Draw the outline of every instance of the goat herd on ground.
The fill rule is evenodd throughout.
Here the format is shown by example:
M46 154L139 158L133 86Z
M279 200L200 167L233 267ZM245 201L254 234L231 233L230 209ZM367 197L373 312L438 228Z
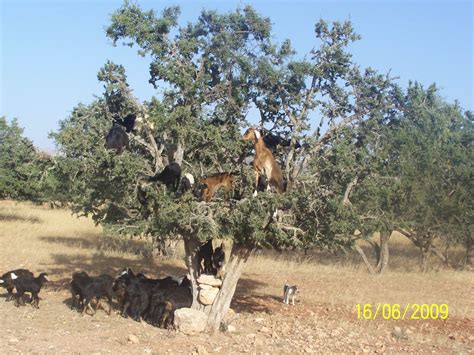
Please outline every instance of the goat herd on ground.
M127 267L118 277L114 279L111 275L90 276L85 271L73 273L70 284L72 309L78 309L83 315L90 311L92 316L99 308L103 308L101 300L105 299L108 303L107 312L110 316L112 308L112 299L116 297L122 317L130 317L136 321L144 320L150 324L168 329L173 323L173 317L175 309L192 306L192 289L190 279L186 276L177 278L170 276L160 279L147 278L143 273L135 273ZM254 128L249 128L243 136L243 140L253 142L255 149L253 168L256 177L254 196L261 185L261 177L266 183L266 189L282 193L285 189L282 172L271 151L268 146L285 145L289 143L277 136L271 135L264 136ZM28 269L16 269L5 273L0 279L0 285L8 290L7 301L14 298L16 306L25 305L25 292L30 293L33 307L39 308L39 293L43 285L48 280L47 273L41 273L37 278ZM208 274L222 276L225 257L223 245L213 250L212 240L209 240L198 249L199 274ZM172 190L184 192L193 189L194 177L187 172L181 180L181 166L173 161L161 172L148 180L162 183ZM129 146L128 134L134 129L136 116L130 115L121 120L115 120L114 125L106 137L106 147L120 153ZM208 203L220 188L224 188L227 195L232 189L236 172L220 172L201 179L199 193L202 200ZM298 287L285 284L283 300L284 304L294 303L295 296L298 291ZM95 299L96 309L91 306ZM16 288L16 294L12 293Z
M130 317L137 321L143 320L155 326L163 328L172 327L174 312L178 308L190 307L192 303L192 293L191 282L187 276L177 277L168 276L161 279L149 278L142 273L134 273L129 267L114 279L111 275L90 276L85 271L73 273L70 283L71 298L70 305L71 309L78 309L83 316L89 312L93 316L99 307L104 309L101 300L107 300L107 314L111 314L113 297L117 300L121 315L126 318ZM15 306L25 306L26 292L31 294L32 307L39 308L39 294L45 282L49 281L47 273L42 273L37 277L28 269L15 269L7 272L0 277L0 285L7 289L7 300L14 300ZM216 275L223 266L225 256L222 245L214 250L211 239L198 249L198 255L200 267L199 274L207 274ZM95 299L96 309L91 305ZM16 294L12 293L16 288Z

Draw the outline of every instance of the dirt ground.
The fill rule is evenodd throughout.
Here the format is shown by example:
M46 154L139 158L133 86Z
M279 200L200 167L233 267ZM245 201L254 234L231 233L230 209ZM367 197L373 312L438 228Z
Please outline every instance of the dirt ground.
M52 280L41 292L40 310L28 306L16 308L12 302L5 302L6 291L0 288L0 306L1 324L0 353L36 352L47 353L65 352L86 353L174 353L178 354L235 353L307 353L350 352L391 353L395 352L438 353L474 353L474 277L471 271L438 270L426 274L391 271L381 276L370 276L364 270L348 266L293 262L268 256L252 257L239 283L231 308L235 311L232 323L233 331L189 336L126 319L113 312L110 317L100 309L95 316L83 316L69 308L70 296L67 286L72 271L84 270L92 274L107 273L114 275L126 265L153 276L179 275L185 272L182 260L164 260L145 258L138 253L138 244L133 241L120 247L102 238L100 229L95 227L89 220L72 217L68 211L52 211L29 205L0 202L0 272L25 266L36 273L46 271ZM356 303L401 303L447 303L450 313L448 320L357 320ZM301 293L294 306L282 304L282 285L286 280L301 287Z

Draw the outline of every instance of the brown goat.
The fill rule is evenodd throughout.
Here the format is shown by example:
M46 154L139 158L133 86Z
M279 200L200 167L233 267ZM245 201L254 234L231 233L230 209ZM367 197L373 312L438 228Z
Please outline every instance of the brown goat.
M205 202L209 202L212 198L219 188L224 187L225 193L228 194L232 190L234 181L234 177L233 173L224 172L222 173L216 173L205 178L200 181L200 183L203 187L201 193L201 197Z
M272 186L280 193L284 192L283 176L280 168L273 156L271 152L267 147L259 131L254 128L249 128L243 136L243 140L248 141L254 141L256 155L252 165L256 175L255 191L255 195L258 187L259 176L264 175L269 183L268 187Z

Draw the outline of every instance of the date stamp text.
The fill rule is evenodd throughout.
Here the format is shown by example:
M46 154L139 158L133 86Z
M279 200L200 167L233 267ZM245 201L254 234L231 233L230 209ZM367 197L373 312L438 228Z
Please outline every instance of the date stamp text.
M424 304L410 303L405 305L395 304L384 304L380 303L378 304L356 304L357 319L368 320L382 319L387 320L425 320L430 319L435 320L439 319L444 320L448 318L449 312L447 304Z

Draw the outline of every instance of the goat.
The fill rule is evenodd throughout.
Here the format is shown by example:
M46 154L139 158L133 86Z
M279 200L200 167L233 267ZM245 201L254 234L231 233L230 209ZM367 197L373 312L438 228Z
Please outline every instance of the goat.
M124 270L120 276L115 280L113 288L117 296L120 295L120 303L122 310L122 316L126 318L129 314L134 320L139 321L141 317L143 317L149 305L150 296L153 290L158 288L179 286L179 282L172 277L168 277L161 279L152 279L147 277L141 273L135 275L132 270L129 268Z
M178 190L181 177L181 168L179 164L174 162L165 167L162 172L150 178L149 181L159 181L166 185L170 189L176 191Z
M97 298L99 304L101 298L103 297L107 298L108 302L108 309L107 313L110 315L112 307L113 288L112 290L114 279L110 276L105 274L95 277L83 278L79 286L80 290L79 295L81 296L83 309L82 310L82 315L86 314L88 309L90 309L92 313L91 315L94 315L96 311L91 307L91 302L94 297Z
M90 282L90 276L85 272L76 272L72 274L72 278L70 284L70 289L72 298L71 309L80 307L84 307L83 306L84 295L82 291Z
M38 277L34 278L28 277L30 276L25 277L17 276L13 271L11 274L11 279L12 279L17 292L15 306L24 305L23 296L25 292L31 293L33 301L33 307L39 309L39 297L38 295L44 283L49 280L46 273L41 273Z
M34 278L34 276L32 272L26 269L17 269L15 270L9 271L4 274L0 277L0 286L6 288L8 293L8 295L6 299L6 301L13 299L14 295L13 296L13 291L15 287L13 281L11 277L11 275L13 272L16 276L26 278Z
M219 189L223 186L227 196L232 189L234 181L234 173L224 172L222 173L216 173L205 178L200 181L200 184L204 187L201 191L201 197L205 202L209 202L217 191Z
M212 261L215 273L215 275L219 277L223 277L223 274L225 270L224 268L225 266L225 260L224 243L221 243L221 245L215 249L212 255Z
M212 244L212 238L205 243L200 246L197 252L197 257L199 270L199 274L212 274L214 273L212 260L213 252L214 252Z
M263 139L266 146L271 149L275 149L279 146L288 147L291 145L291 139L287 139L283 138L279 135L272 133L268 130L264 130L264 134ZM294 148L297 149L301 148L301 144L297 141Z
M191 173L186 173L181 180L180 189L179 187L179 192L182 194L186 193L188 191L192 190L193 187L195 182L193 175L189 174Z
M243 136L243 140L248 141L253 141L254 143L256 156L253 162L253 168L256 176L254 197L257 193L259 176L263 174L267 179L269 183L268 187L273 186L280 193L284 192L283 176L280 168L274 158L270 150L266 146L264 141L259 131L254 128L249 128Z
M106 143L105 145L107 149L115 150L117 154L121 154L124 150L129 148L129 140L128 135L124 132L122 128L118 126L113 126L109 131L106 137Z
M179 308L190 307L192 303L191 281L186 277L184 277L180 284L157 287L154 288L150 299L150 304L146 315L146 319L150 324L164 328L168 328L173 322L174 311Z
M122 119L120 118L114 118L114 123L122 126L125 127L126 132L129 133L133 131L135 127L135 125L137 118L136 114L130 113Z
M290 297L292 305L295 305L295 303L294 303L296 295L299 291L298 287L295 285L296 286L291 286L285 283L284 288L284 290L283 303L288 304L290 303Z

